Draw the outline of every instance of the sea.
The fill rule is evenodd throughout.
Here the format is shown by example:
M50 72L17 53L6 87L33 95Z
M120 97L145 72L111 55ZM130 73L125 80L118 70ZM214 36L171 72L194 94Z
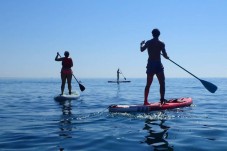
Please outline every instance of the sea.
M219 89L214 93L210 93L197 78L166 78L166 99L186 97L191 97L194 103L189 107L179 108L170 110L132 113L110 113L107 108L113 104L143 104L143 93L146 82L146 78L127 78L131 83L108 83L107 80L116 80L109 78L85 79L79 79L82 85L87 89L81 93L78 83L74 80L72 81L73 91L80 93L80 98L76 100L55 101L54 97L60 94L60 90L61 82L60 78L0 78L0 150L3 151L121 151L125 150L130 151L222 151L227 150L227 78L204 78L203 80L210 82L216 85ZM155 77L153 83L150 89L149 102L158 102L160 98L159 93L159 83ZM65 92L68 92L66 84Z

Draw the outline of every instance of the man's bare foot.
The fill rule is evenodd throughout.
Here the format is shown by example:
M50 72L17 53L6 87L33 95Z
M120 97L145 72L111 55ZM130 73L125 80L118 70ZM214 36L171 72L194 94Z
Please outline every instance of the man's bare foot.
M162 105L166 103L168 101L165 99L160 99L160 104Z
M150 103L146 102L144 102L144 105L150 105Z

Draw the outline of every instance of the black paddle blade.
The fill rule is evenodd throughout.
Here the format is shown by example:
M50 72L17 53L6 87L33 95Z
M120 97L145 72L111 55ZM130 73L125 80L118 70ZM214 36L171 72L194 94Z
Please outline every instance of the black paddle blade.
M79 84L80 90L83 91L85 90L85 87L81 84Z
M200 79L200 81L207 90L212 93L215 93L216 89L217 91L217 86L211 83Z

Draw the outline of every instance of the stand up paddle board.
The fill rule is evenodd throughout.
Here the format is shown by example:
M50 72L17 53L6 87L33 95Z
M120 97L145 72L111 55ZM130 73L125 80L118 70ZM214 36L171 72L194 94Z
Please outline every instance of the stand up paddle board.
M70 96L69 94L58 95L53 98L57 101L73 100L75 100L79 98L80 96L81 95L77 92L73 92Z
M108 83L127 83L132 81L128 81L124 80L125 81L108 81Z
M180 98L176 99L172 99L168 100L165 104L161 105L160 102L154 103L149 104L151 105L110 105L109 107L109 111L112 112L145 112L161 110L171 109L183 107L189 106L193 103L192 98Z

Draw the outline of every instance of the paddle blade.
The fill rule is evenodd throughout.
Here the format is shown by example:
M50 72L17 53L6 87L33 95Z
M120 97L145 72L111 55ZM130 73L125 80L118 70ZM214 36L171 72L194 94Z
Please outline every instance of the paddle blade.
M80 90L83 91L85 90L85 87L81 84L79 84Z
M216 89L217 91L217 86L211 83L200 79L200 81L207 90L212 93L215 93Z

